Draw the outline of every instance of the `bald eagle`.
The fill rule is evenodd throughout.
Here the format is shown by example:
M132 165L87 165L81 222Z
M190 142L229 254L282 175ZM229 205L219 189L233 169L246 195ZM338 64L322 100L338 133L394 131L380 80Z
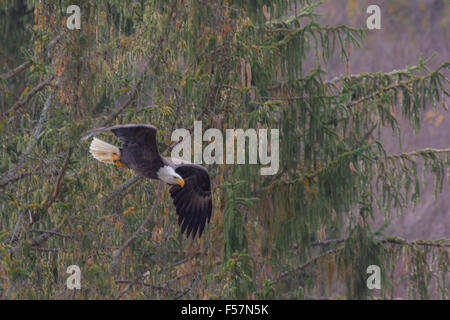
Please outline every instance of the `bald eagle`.
M178 159L162 157L157 149L156 136L157 128L151 125L143 124L129 124L113 126L106 128L97 128L90 132L94 133L111 130L123 145L119 148L94 137L90 145L90 152L94 158L102 162L112 164L119 167L127 167L133 170L139 175L152 179L159 179L171 185L170 192L178 217L178 222L182 235L186 230L186 236L195 238L196 234L201 237L206 223L210 221L212 209L211 186L208 171L202 166Z

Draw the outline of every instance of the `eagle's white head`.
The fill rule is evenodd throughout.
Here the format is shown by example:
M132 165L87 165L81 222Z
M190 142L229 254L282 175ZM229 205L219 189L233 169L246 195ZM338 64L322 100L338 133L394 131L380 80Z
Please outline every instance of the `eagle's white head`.
M177 184L181 186L182 187L184 187L184 179L178 174L175 171L172 167L166 165L162 167L157 171L157 175L159 179L169 184L173 185Z

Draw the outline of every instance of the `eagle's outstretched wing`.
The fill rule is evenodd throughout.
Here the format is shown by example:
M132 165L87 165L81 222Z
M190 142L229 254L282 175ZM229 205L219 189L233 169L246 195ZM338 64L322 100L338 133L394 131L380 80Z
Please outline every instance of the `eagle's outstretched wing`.
M187 232L185 236L194 238L198 231L199 238L202 234L206 223L210 221L212 209L211 188L209 175L206 169L200 165L192 164L181 164L176 166L175 172L179 174L185 180L184 187L175 184L170 188L170 192L173 199L173 202L176 207L176 212L179 217L177 222L181 227L181 233Z
M120 161L124 163L127 167L131 168L139 174L151 178L157 178L156 173L161 166L163 166L163 161L158 151L157 147L156 136L157 128L151 125L143 124L128 124L126 125L119 125L106 128L101 131L112 131L122 143L122 147L120 149Z

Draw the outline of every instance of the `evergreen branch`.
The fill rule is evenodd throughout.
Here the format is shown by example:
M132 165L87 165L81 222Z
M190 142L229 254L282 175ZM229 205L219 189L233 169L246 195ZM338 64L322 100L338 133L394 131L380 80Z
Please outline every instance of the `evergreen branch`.
M405 87L407 88L409 84L411 84L416 81L424 81L432 77L438 73L441 69L449 67L449 62L445 62L435 69L424 76L415 76L411 75L411 79L400 81L396 83L389 85L379 89L371 94L363 97L344 106L349 108L355 105L358 105L365 101L370 100L386 92L391 91L400 87Z
M437 154L450 153L450 148L446 149L437 149L429 148L425 148L423 149L422 149L410 152L407 152L399 154L387 155L387 157L385 158L391 159L406 158L410 156L422 156L432 154Z
M404 245L415 246L413 245L421 246L442 247L450 247L450 239L425 240L420 239L411 241L408 241L402 238L398 237L392 237L394 236L390 237L387 237L379 239L380 242L387 243Z
M9 179L7 180L2 180L0 183L0 187L4 187L8 184L10 183L14 183L20 180L25 177L30 175L36 171L37 170L31 170L33 171L20 172L17 174L16 174ZM38 167L37 165L36 169Z
M416 245L421 246L444 247L450 247L450 239L428 240L420 240L408 241L404 239L397 237L386 237L377 239L378 240L383 243L387 243L413 246ZM343 246L339 246L328 250L312 258L303 264L295 268L296 269L286 271L279 275L275 280L279 281L285 278L292 273L297 273L303 270L320 259L331 254L335 254L345 248ZM320 246L332 244L340 244L346 241L349 238L341 238L339 239L332 239L328 240L316 241L311 243L312 246Z
M317 2L313 2L309 4L305 4L301 7L300 11L297 11L297 3L295 3L295 14L284 19L271 19L265 22L265 25L270 28L271 27L284 26L288 26L294 22L296 22L302 18L305 17L316 17L320 15L314 12L315 8L321 3L318 0Z
M330 32L337 32L341 31L352 32L361 34L365 29L358 27L354 27L346 25L328 26L323 26L314 21L313 21L303 27L288 28L284 27L280 27L274 28L269 25L266 25L265 28L268 32L283 32L288 33L290 37L298 33L300 33L306 30L312 30L320 32L324 31L329 33Z
M331 169L332 167L337 165L341 161L346 158L354 156L373 146L373 144L365 145L359 148L339 154L337 158L329 162L323 167L316 171L304 174L300 176L294 177L293 179L287 180L279 179L272 182L272 184L256 190L258 192L265 190L270 190L274 185L279 184L289 185L296 184L303 181L306 179L310 180L318 176L327 170Z
M365 78L377 79L383 76L392 77L401 75L406 76L410 76L411 72L419 70L424 69L426 63L427 63L434 58L435 54L432 54L430 57L424 60L420 60L417 65L411 66L406 67L406 68L385 73L379 72L365 72L357 74L352 74L338 77L334 77L333 79L325 81L324 84L334 84L342 81L351 79L352 80L361 80Z
M377 240L383 243L389 243L394 244L414 246L415 245L420 246L443 247L450 247L450 239L425 240L420 239L411 241L407 241L407 240L400 237L394 236L389 236L387 237L376 237L376 241ZM311 242L311 246L315 247L316 246L324 246L332 244L338 245L344 242L349 238L339 238L337 239L330 239Z
M363 78L368 78L377 79L383 76L393 77L394 76L406 76L410 77L409 79L392 84L381 88L369 95L361 98L346 105L345 107L350 107L372 99L386 92L402 87L406 87L415 81L424 81L432 77L444 69L449 67L449 62L444 62L434 70L423 76L412 74L413 71L426 69L425 64L433 58L433 55L424 61L421 60L417 65L399 70L394 70L388 73L364 73L356 74L340 77L336 77L331 80L325 81L322 84L329 85L334 84L341 81L350 79L357 82ZM268 88L268 90L274 90L282 88L287 84L294 82L295 83L308 81L320 74L320 73L314 72L304 77L293 80L278 81L278 83ZM261 97L263 98L275 100L296 100L320 98L335 98L338 96L321 96L319 97L298 96L294 97Z
M340 154L337 159L333 160L328 163L323 167L316 171L311 173L306 173L301 176L289 180L285 180L281 179L274 181L273 183L277 184L281 183L286 185L295 184L301 182L305 179L309 180L314 178L324 171L337 164L343 159L348 157L353 156L363 151L369 147L374 145L367 145L360 148ZM436 154L450 153L450 149L440 149L427 148L419 150L400 154L387 155L386 158L389 159L395 159L406 158L410 156L421 156L429 154ZM257 191L269 190L273 185L269 185ZM377 156L369 158L375 160L381 159Z

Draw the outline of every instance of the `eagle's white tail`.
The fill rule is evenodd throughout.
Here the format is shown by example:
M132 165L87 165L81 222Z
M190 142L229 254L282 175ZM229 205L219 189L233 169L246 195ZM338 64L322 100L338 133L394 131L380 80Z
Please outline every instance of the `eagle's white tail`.
M94 137L90 145L90 152L94 158L101 162L112 164L116 164L120 158L120 152L119 148Z

